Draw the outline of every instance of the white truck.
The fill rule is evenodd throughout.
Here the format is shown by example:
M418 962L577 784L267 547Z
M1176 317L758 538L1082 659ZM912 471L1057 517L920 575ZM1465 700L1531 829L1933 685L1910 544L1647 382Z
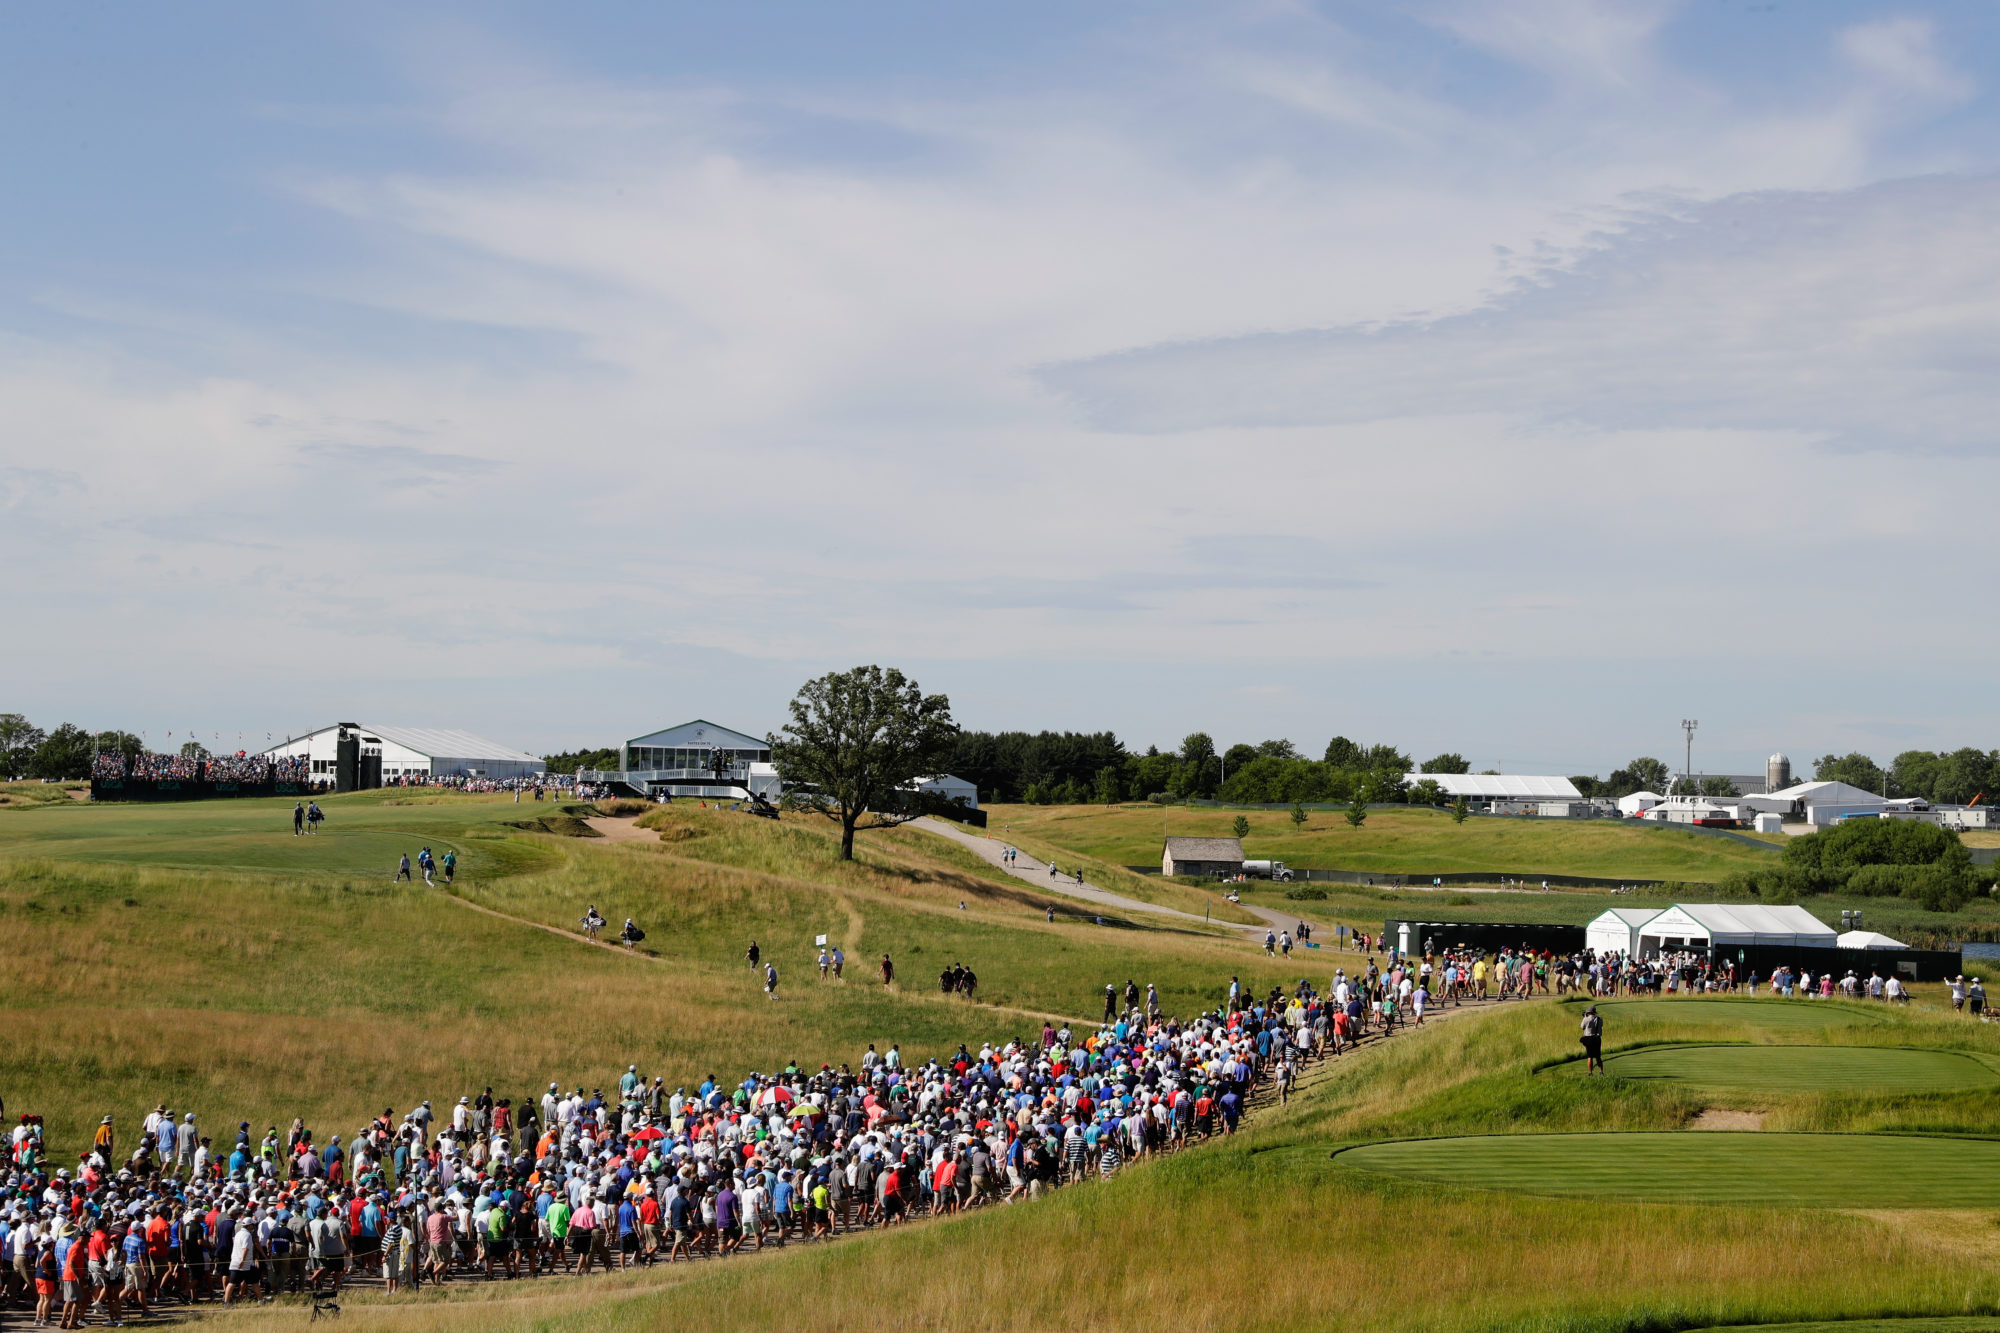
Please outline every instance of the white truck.
M1291 881L1294 877L1293 873L1282 861L1268 860L1246 860L1242 866L1244 874L1249 877L1282 881Z

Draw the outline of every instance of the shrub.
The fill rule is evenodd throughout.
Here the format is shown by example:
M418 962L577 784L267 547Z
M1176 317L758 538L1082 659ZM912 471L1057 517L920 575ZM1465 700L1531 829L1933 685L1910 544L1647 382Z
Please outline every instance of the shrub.
M1937 825L1907 819L1863 819L1834 825L1824 831L1791 839L1782 853L1785 866L1822 872L1843 880L1848 872L1863 866L1918 866L1944 864L1962 868L1970 865L1970 855L1956 834Z
M1476 900L1472 895L1460 893L1449 896L1444 901L1446 906L1471 906L1475 904Z
M1327 889L1307 884L1288 889L1284 892L1284 897L1291 900L1308 900L1319 901L1326 900L1329 896Z

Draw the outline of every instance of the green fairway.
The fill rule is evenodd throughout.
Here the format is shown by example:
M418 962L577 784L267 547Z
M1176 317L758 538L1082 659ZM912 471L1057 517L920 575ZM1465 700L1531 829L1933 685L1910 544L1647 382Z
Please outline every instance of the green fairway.
M1625 1022L1660 1022L1714 1024L1745 1024L1766 1028L1821 1030L1852 1024L1885 1022L1889 1016L1886 1006L1844 1001L1805 1001L1778 999L1717 998L1713 999L1634 999L1599 1001L1596 1005L1609 1033Z
M1664 1203L1694 1203L1712 1199L1755 1205L1892 1208L2000 1207L2000 1140L1832 1134L1613 1133L1503 1135L1369 1144L1342 1151L1335 1160L1350 1169L1506 1192L1584 1196Z
M1990 1315L1949 1315L1943 1319L1920 1317L1913 1319L1815 1319L1810 1323L1719 1323L1703 1329L1690 1329L1689 1333L1736 1333L1756 1328L1756 1333L2000 1333L2000 1320Z
M1715 1326L1690 1331L1690 1333L1737 1333L1754 1329L1758 1333L2000 1333L2000 1319L1992 1316L1958 1316L1816 1321L1795 1323Z
M1656 880L1718 880L1733 871L1777 865L1777 849L1672 827L1631 822L1477 818L1455 825L1445 812L1423 808L1371 810L1362 828L1349 827L1340 811L1312 811L1303 826L1293 826L1286 811L1140 805L1115 806L996 806L989 809L989 827L1023 846L1048 844L1121 865L1159 865L1162 836L1232 836L1232 822L1241 814L1252 828L1242 844L1248 857L1281 859L1293 866L1410 873L1487 872L1527 875L1539 873Z
M1896 1092L1952 1091L2000 1084L2000 1075L1973 1057L1954 1052L1901 1048L1768 1045L1671 1045L1647 1047L1606 1056L1606 1072L1620 1078L1679 1082L1701 1088L1781 1094L1873 1090ZM1580 1073L1583 1064L1576 1061L1564 1069Z

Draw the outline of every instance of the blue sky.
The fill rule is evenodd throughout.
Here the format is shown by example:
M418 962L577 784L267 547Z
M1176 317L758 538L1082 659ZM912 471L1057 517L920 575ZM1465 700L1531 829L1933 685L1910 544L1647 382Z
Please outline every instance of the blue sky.
M2000 645L1982 610L2000 406L2000 205L1994 89L2000 13L1985 4L1489 3L1472 4L16 6L0 49L0 521L10 565L0 708L95 726L262 737L348 716L470 728L538 750L618 739L695 715L763 731L804 676L868 660L904 665L975 727L1113 727L1135 744L1287 737L1315 751L1335 732L1521 771L1593 772L1677 748L1679 718L1699 716L1698 767L1749 772L1766 753L2000 744L2000 713L1980 685Z

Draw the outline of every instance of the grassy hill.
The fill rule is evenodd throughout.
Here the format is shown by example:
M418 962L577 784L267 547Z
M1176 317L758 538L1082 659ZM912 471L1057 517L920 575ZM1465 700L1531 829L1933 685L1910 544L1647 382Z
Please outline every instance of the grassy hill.
M133 1119L160 1100L201 1114L282 1124L301 1113L323 1133L347 1133L380 1108L495 1086L497 1095L524 1094L551 1079L608 1085L632 1062L676 1085L787 1061L854 1061L870 1041L923 1052L1038 1030L1044 1015L1091 1015L1105 982L1155 982L1168 1004L1184 1011L1215 1000L1233 972L1262 986L1298 980L1231 933L1162 927L1148 917L1097 925L1068 899L1042 895L942 839L909 828L865 835L857 862L840 864L832 825L802 818L775 822L679 804L650 817L664 840L615 842L518 828L557 811L504 798L376 793L330 798L322 835L292 836L289 800L0 808L0 925L13 947L0 979L0 1088L10 1108L43 1110L61 1157L108 1111ZM615 923L634 916L649 933L639 956L626 957L468 909L467 903L566 929L593 903ZM424 845L461 857L454 894L390 883L398 856ZM979 1004L937 994L936 973L959 960L980 974ZM822 932L849 952L847 980L822 985L811 964ZM780 1003L769 1003L742 955L753 937L781 970ZM885 951L897 962L898 985L885 991L873 969Z
M1286 811L1128 805L1114 806L997 806L989 809L989 827L1027 849L1050 846L1118 865L1158 865L1163 836L1231 836L1233 820L1242 814L1252 827L1243 844L1247 855L1300 867L1426 873L1487 872L1512 875L1549 874L1679 881L1717 881L1732 871L1770 866L1777 849L1666 826L1645 827L1621 821L1546 821L1481 817L1456 824L1443 812L1420 808L1371 810L1362 829L1351 828L1340 811L1312 811L1306 825L1295 829Z

